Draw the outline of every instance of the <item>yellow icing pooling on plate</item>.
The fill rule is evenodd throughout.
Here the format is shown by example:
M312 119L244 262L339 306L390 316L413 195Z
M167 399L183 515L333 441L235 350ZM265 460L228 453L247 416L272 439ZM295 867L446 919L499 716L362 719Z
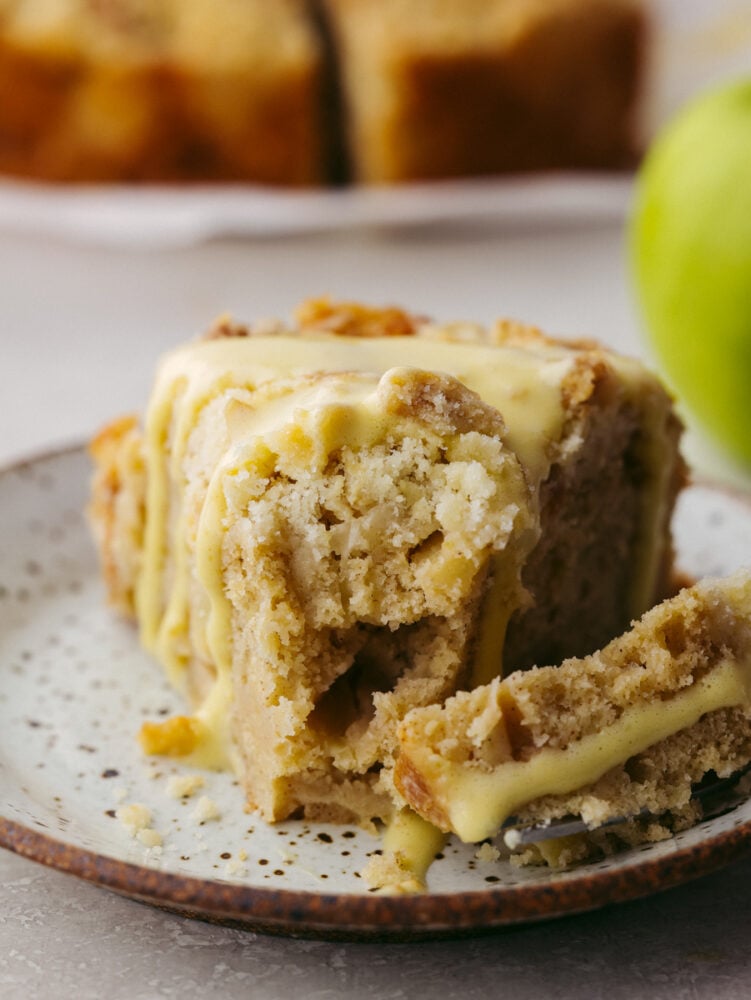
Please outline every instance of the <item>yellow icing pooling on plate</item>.
M437 854L445 844L446 835L410 809L406 808L396 813L387 827L382 842L382 854L373 857L363 873L363 877L370 886L382 893L393 895L403 895L425 891L427 873Z

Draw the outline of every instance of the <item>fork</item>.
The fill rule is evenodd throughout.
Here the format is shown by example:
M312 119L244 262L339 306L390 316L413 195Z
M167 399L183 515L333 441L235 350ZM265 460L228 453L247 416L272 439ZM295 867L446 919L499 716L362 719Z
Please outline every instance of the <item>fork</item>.
M646 808L635 814L615 816L595 825L588 825L581 816L571 815L555 820L520 826L516 817L509 817L501 828L505 845L510 850L540 842L608 828L638 818L653 816ZM713 772L709 772L702 781L692 787L691 798L701 802L704 820L718 817L730 811L747 799L749 788L737 789L742 778L751 772L751 764L725 778L718 778Z

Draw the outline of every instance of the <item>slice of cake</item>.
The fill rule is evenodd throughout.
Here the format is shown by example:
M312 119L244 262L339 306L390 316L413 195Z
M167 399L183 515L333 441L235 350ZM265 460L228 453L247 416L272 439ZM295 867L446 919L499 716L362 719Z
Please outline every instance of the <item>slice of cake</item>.
M473 843L496 835L511 816L515 825L546 824L570 815L581 816L595 833L541 844L528 850L524 858L562 865L619 844L663 837L695 820L700 811L691 798L692 789L709 771L723 778L751 763L751 574L741 573L727 579L707 579L646 613L632 629L591 656L514 674L451 697L446 703L410 711L400 727L395 783L411 807L438 827ZM598 831L603 823L618 817L633 817L633 821Z
M305 0L63 0L0 0L0 171L48 180L82 181L201 180L243 180L292 185L322 182L325 176L322 144L321 43L308 18Z
M336 0L324 0L339 59L345 122L355 178L371 183L560 168L622 168L633 163L638 145L635 117L645 37L645 19L641 4L627 0Z
M145 727L142 740L149 751L178 753L217 767L230 758L242 777L250 804L271 820L294 814L365 822L391 816L396 800L392 780L398 725L411 708L443 702L456 691L487 683L507 670L598 648L666 592L671 561L669 518L684 469L677 450L679 427L668 395L643 367L588 343L562 344L514 323L437 325L395 309L379 310L321 300L300 307L296 324L266 323L247 330L221 321L209 337L174 351L161 365L143 429L122 421L100 435L93 449L96 466L92 512L112 600L137 618L143 640L195 708L194 713Z

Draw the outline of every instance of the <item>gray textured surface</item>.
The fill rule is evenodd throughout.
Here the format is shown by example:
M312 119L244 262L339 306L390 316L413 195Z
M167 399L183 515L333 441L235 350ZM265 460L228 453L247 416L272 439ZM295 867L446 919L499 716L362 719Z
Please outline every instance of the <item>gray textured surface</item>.
M497 995L522 1000L583 997L622 1000L645 997L669 1000L740 1000L751 995L751 960L747 938L751 919L751 860L712 876L646 900L541 925L516 929L473 940L412 945L346 944L273 938L186 920L121 898L3 852L0 856L0 881L4 884L0 934L0 995L5 1000L25 1000L30 997L75 997L79 1000L148 1000L162 997L189 1000L205 997L327 1000L331 998L367 996L379 1000L438 998L471 1000Z

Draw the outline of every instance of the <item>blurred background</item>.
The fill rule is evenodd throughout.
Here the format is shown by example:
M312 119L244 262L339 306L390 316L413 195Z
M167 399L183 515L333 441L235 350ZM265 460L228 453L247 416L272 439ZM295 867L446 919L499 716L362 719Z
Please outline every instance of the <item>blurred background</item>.
M335 72L322 71L313 114L336 108L319 126L338 162L295 173L311 137L297 120L301 108L275 105L282 78L305 61L305 45L279 46L288 61L249 77L242 43L268 50L279 31L295 34L302 4L290 1L280 23L265 24L264 2L225 0L220 4L185 3L168 31L163 22L170 3L147 2L38 4L26 0L0 7L0 267L0 337L3 378L1 460L84 438L111 416L143 405L158 354L178 342L196 335L220 312L242 319L288 315L299 299L322 294L406 307L439 319L517 317L555 334L590 335L629 353L650 355L626 259L625 234L631 211L635 168L651 139L687 100L714 84L751 74L751 2L747 0L595 0L516 3L515 41L492 43L493 19L473 3L464 10L473 24L452 29L452 47L475 45L479 19L486 49L477 60L458 58L434 23L457 16L450 3L412 5L417 28L403 28L405 3L323 3L323 62L335 60ZM261 130L258 140L281 149L275 165L231 161L242 138L228 107ZM692 433L688 451L701 470L741 483L747 476L716 447ZM379 108L366 84L375 73L390 95ZM251 106L255 86L273 89L261 110ZM135 140L172 145L160 160ZM238 43L232 47L213 21L225 17ZM437 163L435 134L454 153ZM224 127L236 144L217 153ZM169 44L178 69L163 69ZM596 115L603 141L587 132ZM389 26L383 51L376 24ZM467 145L484 148L485 161L467 151ZM511 160L502 149L504 135L513 143ZM286 152L277 132L292 132ZM573 136L563 157L560 135Z

